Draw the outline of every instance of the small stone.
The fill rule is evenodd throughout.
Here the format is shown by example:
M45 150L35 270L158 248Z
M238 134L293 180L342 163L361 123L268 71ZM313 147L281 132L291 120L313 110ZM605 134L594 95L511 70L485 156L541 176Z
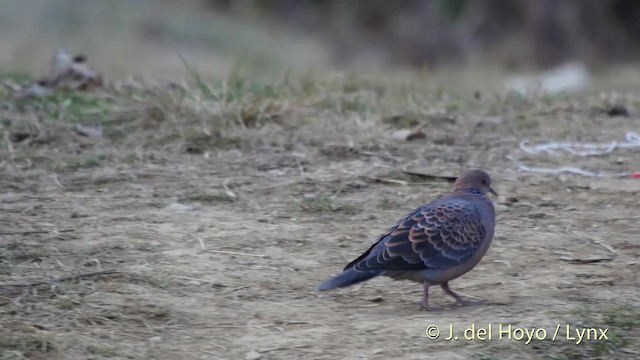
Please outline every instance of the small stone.
M252 350L245 355L245 360L257 360L263 357L262 356L262 355L256 351L254 350Z
M630 114L628 109L622 105L613 105L606 110L607 115L613 117L618 116L625 117L629 117Z
M347 185L350 187L357 189L367 188L369 185L368 183L360 180L354 180L356 181L349 182Z
M505 211L508 210L508 206L501 204L495 204L494 206L496 211L499 212Z
M192 211L194 208L192 206L180 204L178 203L173 203L166 206L167 211L168 210L170 210L178 212L185 212Z
M138 272L142 273L147 272L151 272L155 270L151 267L146 265L137 265L133 267L134 272Z
M420 131L416 131L408 129L400 129L402 130L398 130L391 134L391 138L395 140L404 141L410 141L414 140L425 139L426 135Z

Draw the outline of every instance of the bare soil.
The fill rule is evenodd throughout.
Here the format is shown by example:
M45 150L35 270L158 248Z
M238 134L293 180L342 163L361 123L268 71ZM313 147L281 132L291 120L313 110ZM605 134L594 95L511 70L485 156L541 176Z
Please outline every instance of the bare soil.
M425 359L640 359L640 241L640 180L627 176L597 178L564 173L558 175L519 171L509 155L517 154L520 141L576 140L589 142L619 140L640 121L634 114L635 102L627 101L632 117L611 117L590 111L595 97L563 100L504 98L465 103L463 108L432 112L428 98L402 113L403 103L389 110L380 96L357 92L362 105L330 102L335 98L354 99L350 89L336 95L310 94L309 102L281 101L277 116L263 116L270 103L260 110L262 124L226 124L218 143L205 143L187 133L211 118L208 114L184 115L179 109L159 117L151 106L130 116L132 123L113 123L103 139L89 139L73 133L67 124L38 119L33 141L10 138L14 128L5 128L0 199L0 359ZM458 307L438 289L433 289L432 304L443 307L440 312L420 312L421 285L380 278L346 289L318 294L313 288L367 248L374 239L409 210L451 189L447 179L404 174L402 170L452 177L473 166L489 170L498 192L496 237L486 257L474 270L451 283L453 289L488 302L484 305ZM618 149L603 156L552 156L522 159L532 165L549 167L567 165L612 173L640 169L640 149ZM464 328L490 324L525 329L544 328L549 338L531 341L500 338L465 340L462 336ZM607 328L608 340L567 340L566 324L574 328ZM390 136L395 130L420 125L427 138L403 142ZM424 331L433 324L443 331L439 340L428 339ZM456 341L444 341L451 323L461 337ZM256 102L243 102L238 114L254 109ZM557 325L563 326L556 341L550 339ZM390 119L383 112L387 110L401 114ZM209 114L227 110L210 107Z

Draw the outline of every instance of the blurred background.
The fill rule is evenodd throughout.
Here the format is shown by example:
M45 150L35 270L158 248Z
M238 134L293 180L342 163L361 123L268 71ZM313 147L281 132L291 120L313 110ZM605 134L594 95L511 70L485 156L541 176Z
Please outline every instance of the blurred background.
M87 55L94 68L112 79L131 75L162 77L185 74L182 57L207 74L225 74L240 62L259 68L280 68L306 71L330 68L347 69L416 68L429 71L486 66L512 72L537 71L576 61L594 71L623 66L632 67L640 56L640 2L629 0L285 0L0 0L0 66L3 71L42 74L47 71L49 59L57 48Z

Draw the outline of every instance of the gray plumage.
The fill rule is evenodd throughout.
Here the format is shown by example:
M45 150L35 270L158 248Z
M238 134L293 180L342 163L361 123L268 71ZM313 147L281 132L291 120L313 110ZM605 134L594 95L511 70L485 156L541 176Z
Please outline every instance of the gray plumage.
M386 276L400 280L409 280L423 283L424 289L422 307L428 310L432 310L428 303L428 288L432 285L441 285L444 291L455 298L461 304L471 304L449 289L448 282L471 270L480 261L487 251L494 235L495 219L494 205L486 195L489 192L496 194L490 186L491 180L488 174L481 170L471 170L459 177L454 184L454 192L422 206L416 209L398 222L377 240L371 248L346 266L343 272L319 285L317 289L322 291L352 285L379 276Z

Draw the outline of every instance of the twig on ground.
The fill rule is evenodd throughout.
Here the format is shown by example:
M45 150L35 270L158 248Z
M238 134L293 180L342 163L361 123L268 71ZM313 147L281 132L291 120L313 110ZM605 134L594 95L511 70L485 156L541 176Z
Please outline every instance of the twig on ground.
M59 233L66 233L75 231L75 229L64 229L60 230L28 230L24 231L8 232L0 232L0 235L25 235L38 234Z
M373 153L374 152L361 151L360 154L371 157L377 157L394 162L394 163L399 161L399 160L391 156L381 154Z
M204 242L202 238L198 237L197 238L198 242L200 246L201 250L207 250Z
M85 273L60 277L49 280L40 280L28 283L0 283L0 287L32 287L42 285L46 285L54 283L67 281L74 280L84 279L97 276L120 273L120 271L116 269L107 269L107 270Z
M602 246L612 253L617 253L617 251L610 245L603 241L593 237L577 232L573 230L567 230L567 233L571 234L578 237L587 239L592 241Z
M56 174L54 174L53 177L54 184L60 188L63 191L67 189L59 182L58 175Z
M612 259L614 258L605 257L601 257L579 258L574 258L566 256L562 256L559 260L567 261L572 263L581 264L589 264L601 262L606 262L614 260Z
M410 183L408 182L403 180L399 180L387 178L377 177L370 177L369 179L373 180L374 181L383 183L399 185L407 185Z
M292 349L307 348L312 346L312 344L304 344L302 345L286 346L282 346L270 348L265 349L256 351L259 353L264 353L276 351Z
M205 251L216 253L226 254L233 255L245 256L258 257L266 257L266 255L260 254L253 254L237 252L232 251L216 250L207 250Z
M431 179L443 179L448 181L453 182L458 178L454 176L439 175L416 172L408 170L401 170L399 171L405 174L424 178Z

